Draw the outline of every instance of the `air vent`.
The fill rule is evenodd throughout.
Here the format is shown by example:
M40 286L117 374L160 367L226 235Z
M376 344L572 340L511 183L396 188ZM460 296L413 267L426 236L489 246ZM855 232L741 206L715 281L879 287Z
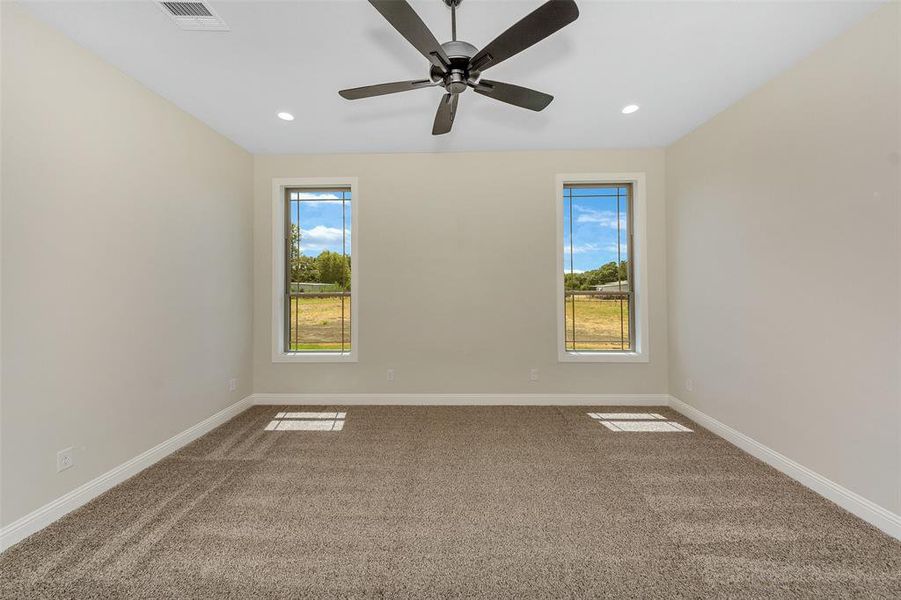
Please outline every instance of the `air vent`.
M196 31L228 31L229 27L225 23L212 9L209 5L201 1L188 0L176 2L159 2L161 9L174 20L181 29Z

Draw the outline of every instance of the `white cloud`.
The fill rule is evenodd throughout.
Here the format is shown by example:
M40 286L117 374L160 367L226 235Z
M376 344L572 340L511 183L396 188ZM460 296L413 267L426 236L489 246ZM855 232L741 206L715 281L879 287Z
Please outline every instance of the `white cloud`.
M339 200L342 198L336 194L332 193L312 192L314 193L300 192L299 197L300 200Z
M624 243L619 243L619 250L624 260L627 257L628 249L628 244ZM617 253L617 243L611 243L604 246L604 250L611 253Z
M580 254L596 252L600 251L602 249L599 245L592 243L586 243L588 244L574 245L571 250L572 254ZM566 250L570 250L567 247Z
M318 225L310 229L301 229L301 252L315 252L328 249L340 251L341 249L343 235L346 234L346 248L349 253L350 247L350 230L343 230L339 228Z
M580 213L575 222L582 223L596 223L603 227L609 228L615 230L619 228L625 230L627 226L626 222L625 215L621 214L618 220L616 212L612 211L597 211L581 208L576 209Z
M304 206L313 207L324 205L330 206L342 202L341 196L333 193L314 193L300 192L297 199L304 201Z
M301 240L313 244L324 244L341 240L345 232L349 237L349 231L338 228L328 227L322 225L318 225L310 229L301 229Z

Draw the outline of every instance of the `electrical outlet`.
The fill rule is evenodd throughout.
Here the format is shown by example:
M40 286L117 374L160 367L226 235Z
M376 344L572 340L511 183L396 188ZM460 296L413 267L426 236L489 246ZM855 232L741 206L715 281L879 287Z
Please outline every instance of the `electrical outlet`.
M75 466L74 447L70 447L57 452L57 472L61 472Z
M693 379L689 378L687 378L685 383L685 387L686 391L691 392L694 390L694 384Z
M539 370L536 368L531 368L529 372L529 381L531 382L535 382L539 381Z
M395 380L395 370L393 369L387 369L386 374L386 381L389 382L394 382Z
M233 392L237 390L238 384L238 379L234 378L233 378L228 381L227 387L229 392Z

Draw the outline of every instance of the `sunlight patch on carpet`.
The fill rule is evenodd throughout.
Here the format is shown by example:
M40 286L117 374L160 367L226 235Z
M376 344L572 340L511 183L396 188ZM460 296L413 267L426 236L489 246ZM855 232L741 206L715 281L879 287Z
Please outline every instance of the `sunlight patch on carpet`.
M657 413L587 413L589 417L598 422L609 430L616 432L692 432L691 429L677 422L669 420L665 417Z
M346 412L278 412L273 419L265 427L265 431L339 431L343 430L346 416Z
M667 420L667 418L662 415L655 413L588 413L593 419L604 420Z

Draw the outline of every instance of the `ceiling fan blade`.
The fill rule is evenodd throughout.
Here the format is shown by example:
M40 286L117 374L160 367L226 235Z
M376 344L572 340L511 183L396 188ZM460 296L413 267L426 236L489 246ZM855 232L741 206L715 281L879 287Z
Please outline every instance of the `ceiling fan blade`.
M480 80L473 88L476 93L510 104L535 111L541 111L551 103L553 96L531 89L506 83L488 80Z
M433 126L432 135L440 135L448 133L452 128L457 107L458 98L459 94L454 94L446 93L441 100L436 115Z
M433 64L446 72L450 63L446 54L432 33L406 0L369 0L375 9L379 11L386 20L425 57Z
M337 93L344 98L350 100L354 100L408 91L428 87L433 87L438 85L430 80L416 80L409 81L386 83L342 90Z
M550 0L506 30L470 59L470 69L481 71L496 65L544 39L575 20L579 15L578 8L573 0Z

